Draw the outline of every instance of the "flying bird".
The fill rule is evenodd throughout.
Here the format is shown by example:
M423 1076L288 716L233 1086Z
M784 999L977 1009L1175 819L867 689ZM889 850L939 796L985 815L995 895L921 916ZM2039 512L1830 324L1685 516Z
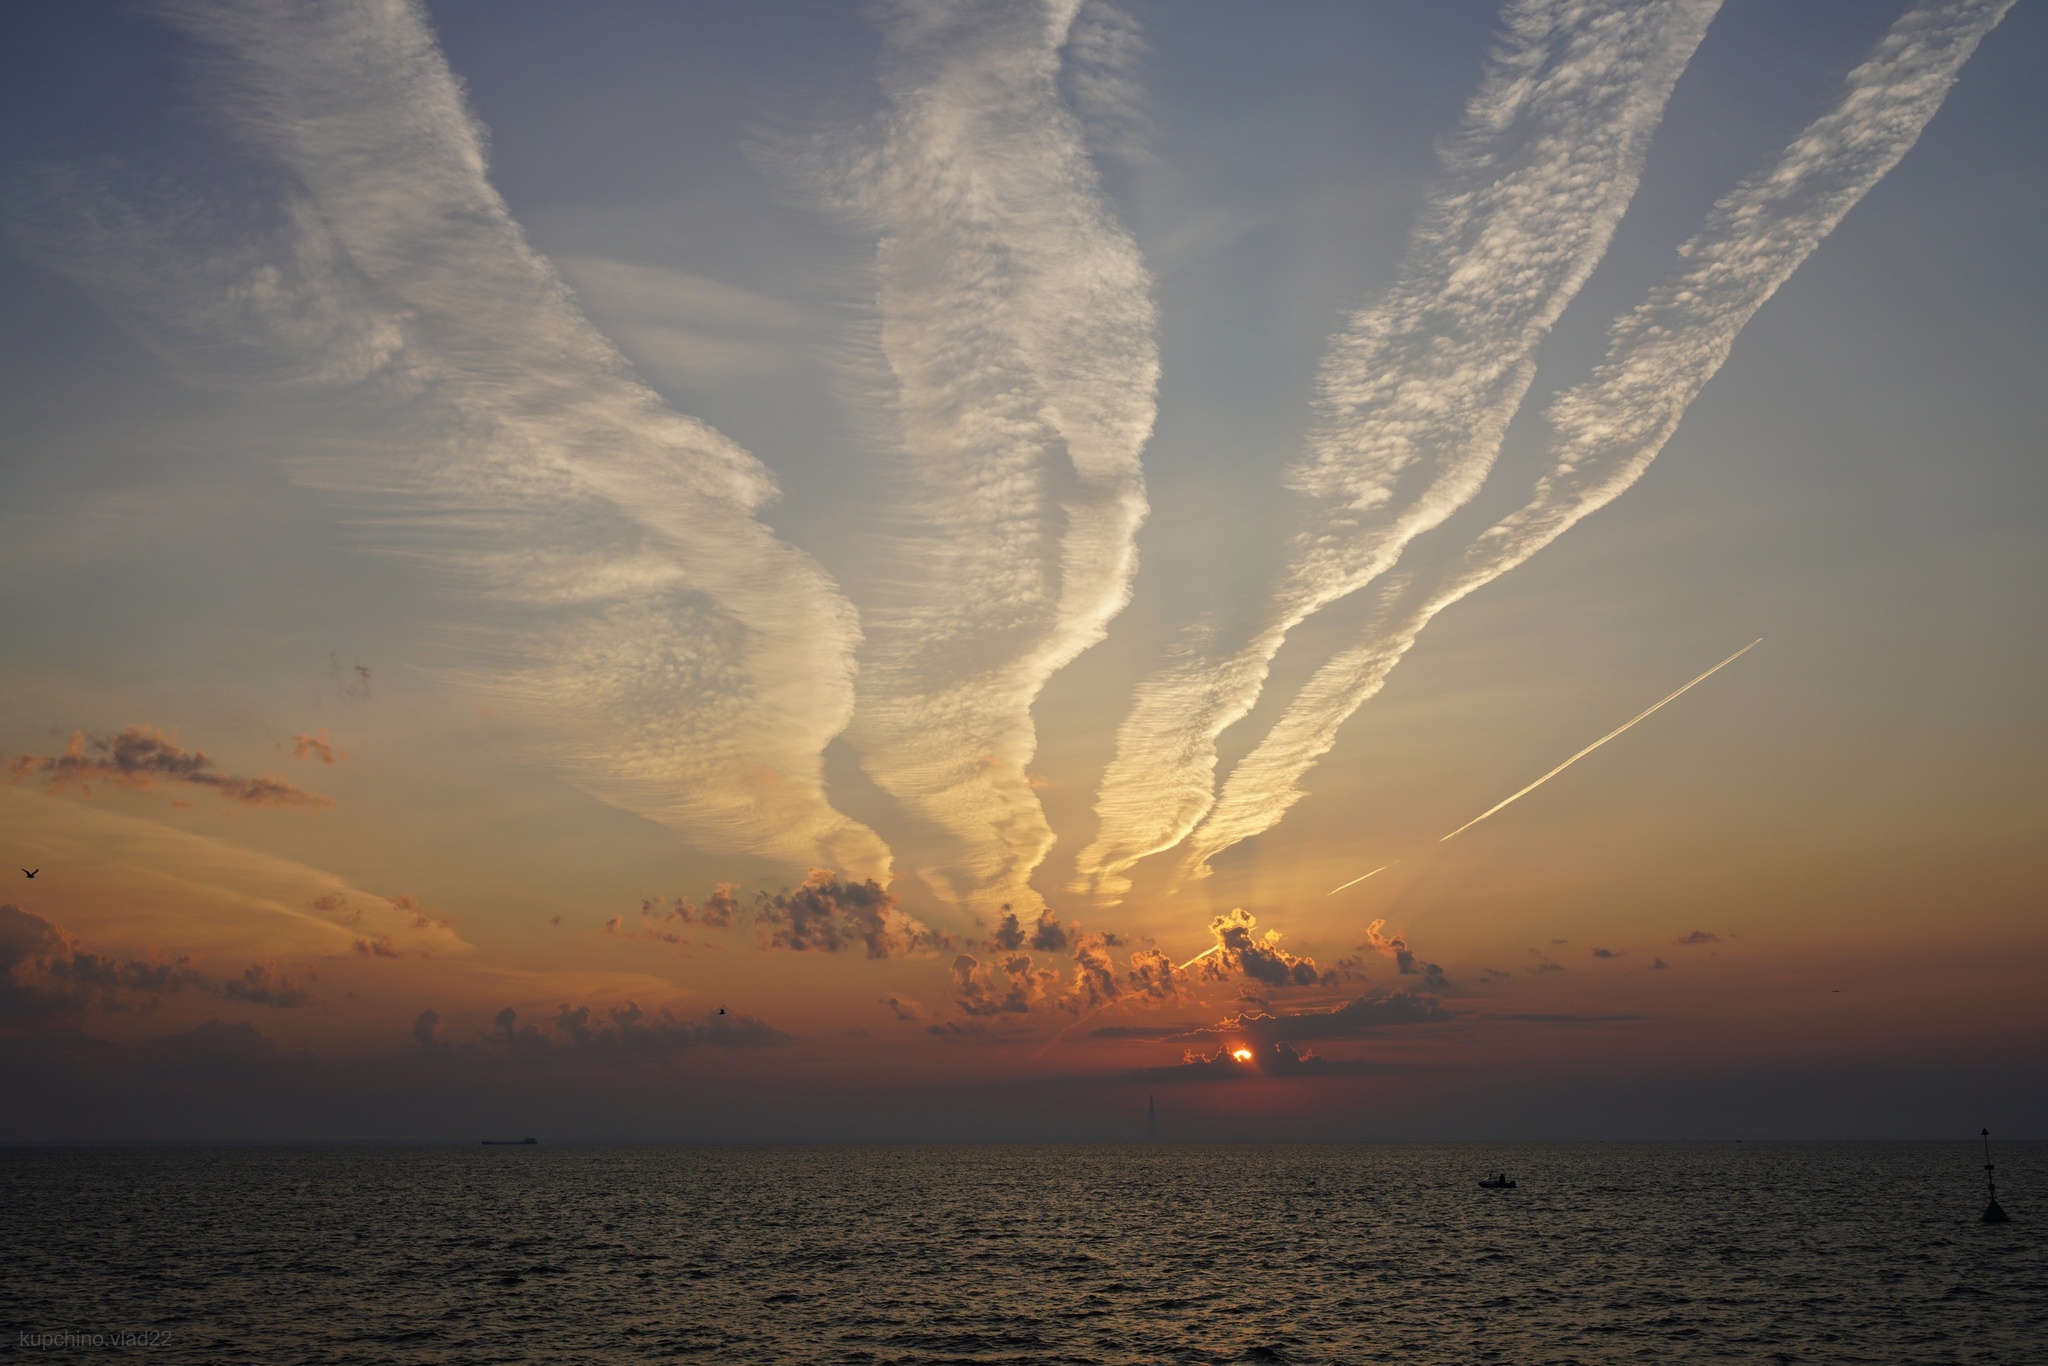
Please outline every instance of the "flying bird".
M29 870L25 868L21 870L26 878L31 879L35 878L40 869Z

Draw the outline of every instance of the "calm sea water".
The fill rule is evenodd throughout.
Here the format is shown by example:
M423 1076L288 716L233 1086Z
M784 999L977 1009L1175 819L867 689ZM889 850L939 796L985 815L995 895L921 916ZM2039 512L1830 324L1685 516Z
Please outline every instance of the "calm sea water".
M2009 1227L1982 1226L1980 1158L1960 1144L1867 1144L267 1149L0 1149L0 1307L14 1352L41 1333L88 1335L45 1355L209 1362L711 1361L781 1363L2048 1362L2048 1149L2008 1144L1997 1157ZM1474 1178L1504 1167L1520 1180L1515 1191L1480 1191Z

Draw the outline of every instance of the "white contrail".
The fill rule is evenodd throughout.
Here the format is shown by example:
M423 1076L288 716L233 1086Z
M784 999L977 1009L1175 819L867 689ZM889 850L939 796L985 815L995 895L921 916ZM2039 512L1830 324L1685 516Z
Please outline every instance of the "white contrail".
M1503 13L1505 32L1455 136L1443 144L1441 168L1394 286L1334 339L1320 373L1317 422L1289 483L1310 500L1287 574L1252 638L1234 651L1168 668L1141 685L1098 793L1099 835L1078 859L1076 889L1112 901L1130 886L1126 869L1185 838L1214 804L1218 737L1254 706L1275 655L1294 625L1387 572L1411 540L1445 520L1481 486L1533 375L1534 351L1600 259L1637 185L1644 156L1670 93L1718 7L1718 0L1511 0Z
M1302 794L1300 778L1334 743L1338 728L1381 684L1435 614L1525 561L1585 516L1612 501L1636 481L1668 440L1690 402L1724 362L1740 329L1854 206L1909 150L1942 102L1963 63L2010 6L2010 0L1947 0L1914 6L1893 25L1869 59L1846 76L1846 90L1834 108L1806 128L1767 169L1745 181L1715 205L1701 231L1679 249L1685 266L1614 326L1606 358L1589 380L1558 398L1547 414L1555 430L1551 467L1526 505L1479 535L1422 601L1319 669L1253 753L1233 771L1214 810L1192 840L1182 876L1203 876L1216 853L1272 827Z
M1762 638L1758 638L1634 717L1576 753L1522 789L1441 838L1439 842L1446 842L1526 795L1595 750L1634 726L1761 643Z
M1383 865L1332 889L1325 896L1333 895L1372 877L1392 865Z
M1149 278L1132 238L1111 216L1077 116L1061 96L1062 62L1080 0L897 5L886 10L882 86L891 108L859 202L878 227L879 344L894 380L893 404L909 481L902 532L881 556L886 584L866 615L868 637L851 739L875 781L946 838L924 877L945 900L977 909L1039 903L1027 880L1054 840L1027 770L1037 745L1030 708L1049 677L1098 640L1129 598L1137 530L1147 511L1140 456L1154 423L1158 360ZM1097 106L1114 86L1097 82Z
M385 439L315 472L330 485L371 496L375 532L470 590L489 624L465 638L461 676L484 690L583 787L606 800L677 827L711 850L738 850L886 877L889 853L871 831L834 810L823 793L821 750L850 717L857 624L851 607L813 560L776 538L755 514L776 492L767 469L720 433L669 408L586 321L550 263L533 251L487 176L483 135L417 4L402 0L306 5L260 0L169 0L156 10L206 45L205 94L224 124L290 182L279 259L253 264L179 328L262 329L277 353L297 356L302 372L330 382L364 382L384 399Z

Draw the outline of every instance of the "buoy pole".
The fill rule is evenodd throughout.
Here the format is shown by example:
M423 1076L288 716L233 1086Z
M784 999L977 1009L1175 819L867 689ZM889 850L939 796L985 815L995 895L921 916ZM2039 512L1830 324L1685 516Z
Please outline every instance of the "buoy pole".
M1982 1130L1985 1160L1984 1167L1987 1177L1987 1185L1989 1193L1989 1201L1979 1221L1988 1224L2002 1224L2011 1222L2009 1217L1997 1201L1993 1173L1994 1168L1990 1158L1988 1143L1988 1128Z

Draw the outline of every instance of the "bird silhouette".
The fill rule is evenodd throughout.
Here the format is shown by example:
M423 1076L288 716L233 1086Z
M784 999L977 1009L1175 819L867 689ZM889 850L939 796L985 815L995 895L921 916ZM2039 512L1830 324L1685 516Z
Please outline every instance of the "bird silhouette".
M39 868L32 870L25 868L21 870L27 879L31 879L35 878L40 870Z
M728 1013L725 1007L721 1006L716 1013L722 1017Z

